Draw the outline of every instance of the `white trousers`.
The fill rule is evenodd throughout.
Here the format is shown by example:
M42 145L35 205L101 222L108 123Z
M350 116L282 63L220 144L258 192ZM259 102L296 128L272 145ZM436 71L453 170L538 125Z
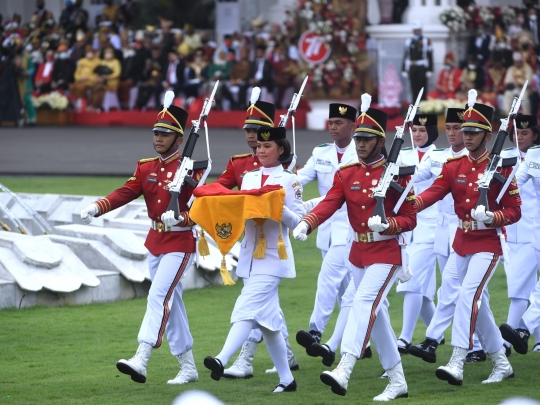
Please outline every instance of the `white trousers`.
M351 280L350 271L347 265L349 250L347 245L340 245L338 246L330 246L329 251L321 251L323 255L323 260L320 272L318 278L314 307L310 320L310 330L318 331L322 334L333 312L336 302L341 309L341 298L345 292Z
M456 264L458 277L461 283L455 311L452 333L452 346L469 349L473 349L473 337L475 329L486 353L495 353L502 347L503 341L500 331L496 324L489 305L489 294L487 290L488 284L496 269L500 255L483 252L462 256L456 254Z
M346 326L341 347L342 354L349 353L358 358L363 354L371 336L377 350L382 367L387 371L402 361L397 348L397 339L391 326L388 311L387 295L396 279L396 274L400 266L384 264L375 264L361 268L351 266L352 274L356 287L356 293Z
M509 249L509 263L505 265L508 288L508 298L515 298L528 300L534 290L538 277L538 265L536 261L535 250L531 243L508 243Z
M411 279L404 283L399 283L397 287L397 292L400 293L412 292L421 294L430 300L434 300L435 288L435 283L436 261L438 255L434 252L434 243L413 243L407 247L407 251L409 258L409 266L413 274Z
M192 349L193 339L189 329L187 314L182 297L183 289L180 281L182 276L191 266L193 259L193 254L189 253L174 252L155 256L148 252L148 262L152 283L147 300L147 307L138 337L138 342L149 344L158 349L162 344L164 332L166 333L171 352L175 356L182 354Z
M529 298L530 304L522 319L520 327L528 330L532 333L538 328L540 327L540 279L536 284L535 290ZM537 261L537 263L540 267L540 250L535 250L535 254Z

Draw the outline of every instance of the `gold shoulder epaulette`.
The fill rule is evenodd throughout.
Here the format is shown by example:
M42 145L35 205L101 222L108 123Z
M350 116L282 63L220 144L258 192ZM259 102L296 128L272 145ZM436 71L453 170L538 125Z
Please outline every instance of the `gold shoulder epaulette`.
M250 153L245 153L247 154L242 154L234 155L233 154L232 159L244 158L245 157L252 156L252 154Z
M150 158L146 158L139 160L139 163L144 163L154 161L160 158L158 157L160 156L155 156L157 157Z
M354 163L352 163L342 166L341 165L339 169L341 172L341 170L351 167L356 166L361 164L358 162Z
M460 155L460 156L448 158L447 161L448 162L458 160L463 158L467 156L468 155Z

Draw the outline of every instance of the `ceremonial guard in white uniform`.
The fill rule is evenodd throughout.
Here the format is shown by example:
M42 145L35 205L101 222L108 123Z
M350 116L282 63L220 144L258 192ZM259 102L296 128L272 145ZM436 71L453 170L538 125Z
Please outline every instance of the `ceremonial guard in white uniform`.
M417 224L414 230L406 235L407 239L407 251L409 258L409 266L413 275L409 281L398 284L397 292L404 295L403 312L403 324L401 333L398 339L398 349L400 353L406 354L411 345L412 337L419 315L428 326L435 310L434 300L436 283L436 255L434 250L435 234L437 219L437 207L433 206L417 215ZM438 138L437 118L436 114L427 114L417 113L414 118L412 131L415 148L403 148L397 163L407 165L420 165L429 160L431 155L436 148L433 142ZM415 179L414 189L416 193L422 192L432 184L434 179L430 177L422 181Z
M300 220L304 210L302 203L302 187L296 175L282 167L281 163L290 156L290 146L285 137L286 129L280 127L276 128L260 127L258 131L257 155L263 167L250 172L245 175L242 182L242 190L256 189L266 185L281 185L286 192L283 210L283 218L281 224L267 219L261 226L251 219L246 222L245 233L236 270L236 274L244 280L244 287L236 302L231 318L231 329L221 352L215 357L206 356L203 364L212 371L210 376L217 381L223 376L225 365L246 340L253 328L260 327L269 352L280 378L280 382L273 392L296 391L296 384L289 367L286 344L281 332L283 321L279 305L278 286L283 278L295 278L296 274L292 249L288 237L289 229L294 229ZM253 258L259 239L266 239L266 248L263 258ZM281 257L279 244L282 238L286 249L286 257Z
M517 353L523 354L527 353L529 346L529 337L532 332L537 331L540 327L540 281L537 281L535 290L528 299L530 303L529 307L521 319L517 329L508 324L501 325L500 328L503 338L507 341L511 343ZM516 177L520 188L524 189L530 179L534 189L536 201L540 201L540 145L529 148L525 160L518 169ZM531 242L536 258L536 265L540 268L540 206L537 202ZM537 342L534 347L533 351L539 351L540 344Z
M457 273L455 252L452 246L458 225L458 220L454 208L454 198L449 194L436 204L438 211L434 247L442 277L442 283L437 295L438 300L435 312L426 330L426 340L420 344L410 347L409 353L431 363L436 363L436 349L443 339L444 333L450 325L453 317L461 283ZM416 175L416 181L435 180L440 174L446 160L468 154L468 152L464 145L461 129L465 109L457 108L448 108L446 115L445 130L451 147L443 149L435 149L425 161L419 165ZM474 347L467 355L466 364L478 361L486 361L486 356L475 334Z
M345 203L334 215L319 228L317 239L317 246L322 252L323 262L319 273L314 307L310 320L310 331L300 330L296 336L297 342L306 349L307 353L313 355L310 350L313 343L319 343L323 333L337 301L341 308L341 298L350 282L350 276L347 264L347 237L350 227L347 217L347 208ZM335 173L340 166L358 162L355 145L351 138L356 126L357 109L349 105L336 103L329 106L329 118L328 122L329 130L334 142L320 145L314 149L312 155L304 167L297 172L300 182L304 185L317 178L318 187L321 198L312 200L305 203L307 214L316 206L316 202L322 200L328 191L332 187Z
M520 186L520 193L523 204L521 208L523 217L517 223L507 226L507 239L509 250L509 263L505 264L505 270L507 274L508 294L510 301L507 324L517 329L521 319L529 305L529 298L538 279L538 267L532 242L532 237L534 233L533 225L535 220L538 203L532 182L528 182ZM506 149L501 153L504 158L517 157L521 161L525 159L528 149L535 144L540 144L540 136L536 116L518 114L515 119L518 142L515 142L515 136L509 135L517 147ZM540 336L535 333L537 341L540 341Z
M388 189L383 207L387 221L383 221L380 215L372 215L376 205L373 193L385 169L386 159L382 152L385 140L386 114L373 108L366 109L362 108L354 138L360 162L342 167L334 176L334 184L322 202L300 222L293 233L295 239L306 240L307 235L332 216L346 202L348 206L348 217L354 232L354 239L349 257L352 264L352 273L357 290L347 322L341 347L342 357L337 369L321 373L321 381L331 387L333 392L339 395L346 394L351 373L357 360L361 358L371 336L378 350L381 363L389 375L389 383L384 392L373 399L377 401L386 401L409 396L395 337L385 303L387 295L401 270L402 254L398 239L401 233L412 230L416 223L416 206L413 195L409 195L395 216L391 212L401 195L394 189ZM399 176L396 180L402 187L410 180L408 176Z

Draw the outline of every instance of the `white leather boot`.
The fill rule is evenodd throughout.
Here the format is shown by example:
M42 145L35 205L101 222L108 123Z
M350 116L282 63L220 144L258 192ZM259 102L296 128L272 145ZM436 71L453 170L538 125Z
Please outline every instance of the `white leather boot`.
M185 353L175 356L178 360L180 364L180 371L174 379L168 381L167 384L175 384L179 385L198 381L198 373L195 364L193 356L192 350L190 350Z
M299 370L299 365L297 361L289 341L290 340L286 339L285 340L287 351L287 355L289 366L291 371L294 371ZM273 368L269 369L266 370L265 373L277 373L277 368L276 370L275 365Z
M224 370L223 377L233 379L248 379L253 377L253 365L254 355L258 345L258 343L250 341L246 341L242 346L241 352L233 364L230 368Z
M514 373L512 367L509 362L506 356L506 350L504 346L496 352L487 355L492 359L493 365L493 369L488 379L482 381L482 384L496 383L508 378L514 378Z
M144 343L140 343L136 353L132 358L128 360L122 359L117 362L117 369L121 372L125 374L130 375L132 380L139 383L146 383L146 374L147 364L152 352L153 348L150 344Z
M348 386L348 382L353 369L357 359L353 354L345 353L342 357L339 364L336 369L329 371L324 371L320 376L322 382L327 385L331 387L333 393L343 396L346 394Z
M461 386L463 382L463 370L464 364L468 351L467 349L456 347L454 347L453 353L448 365L439 367L436 371L436 375L439 379L448 381L449 384L453 385L457 385Z
M398 398L408 398L408 389L403 370L401 361L395 366L387 371L389 380L389 383L383 392L383 393L373 398L374 401L383 402L389 401Z

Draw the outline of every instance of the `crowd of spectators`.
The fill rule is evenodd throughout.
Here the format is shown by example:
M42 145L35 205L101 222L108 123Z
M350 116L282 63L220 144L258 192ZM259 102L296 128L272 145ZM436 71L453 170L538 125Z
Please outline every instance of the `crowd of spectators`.
M73 107L79 111L107 111L111 109L134 110L159 109L166 90L174 90L180 104L186 107L198 97L209 92L219 78L220 84L216 99L218 109L246 109L250 90L254 86L261 86L263 99L273 101L281 107L288 107L298 71L297 53L269 37L263 31L264 21L254 22L255 32L245 35L238 34L224 35L218 47L208 32L197 32L193 26L186 24L182 29L173 27L172 21L162 18L157 26L147 26L142 29L134 29L131 24L137 12L137 2L126 0L119 7L110 0L105 0L103 11L91 22L82 0L66 0L65 8L57 20L46 8L45 0L36 0L36 9L30 21L23 23L17 13L4 23L0 15L1 60L0 65L0 88L16 82L17 91L12 86L10 95L18 94L21 107L26 110L26 121L32 125L36 116L31 99L50 92L59 92L68 97Z
M445 56L444 69L440 72L435 91L428 94L428 98L434 98L466 100L468 90L473 88L478 90L479 96L482 100L498 108L502 115L506 115L510 108L514 97L519 94L525 82L529 81L527 90L522 105L523 112L527 114L536 114L540 105L540 29L539 10L531 4L527 3L528 7L520 10L514 23L508 26L501 24L496 24L492 27L484 27L480 25L468 41L466 60L458 63L453 53L449 53Z

